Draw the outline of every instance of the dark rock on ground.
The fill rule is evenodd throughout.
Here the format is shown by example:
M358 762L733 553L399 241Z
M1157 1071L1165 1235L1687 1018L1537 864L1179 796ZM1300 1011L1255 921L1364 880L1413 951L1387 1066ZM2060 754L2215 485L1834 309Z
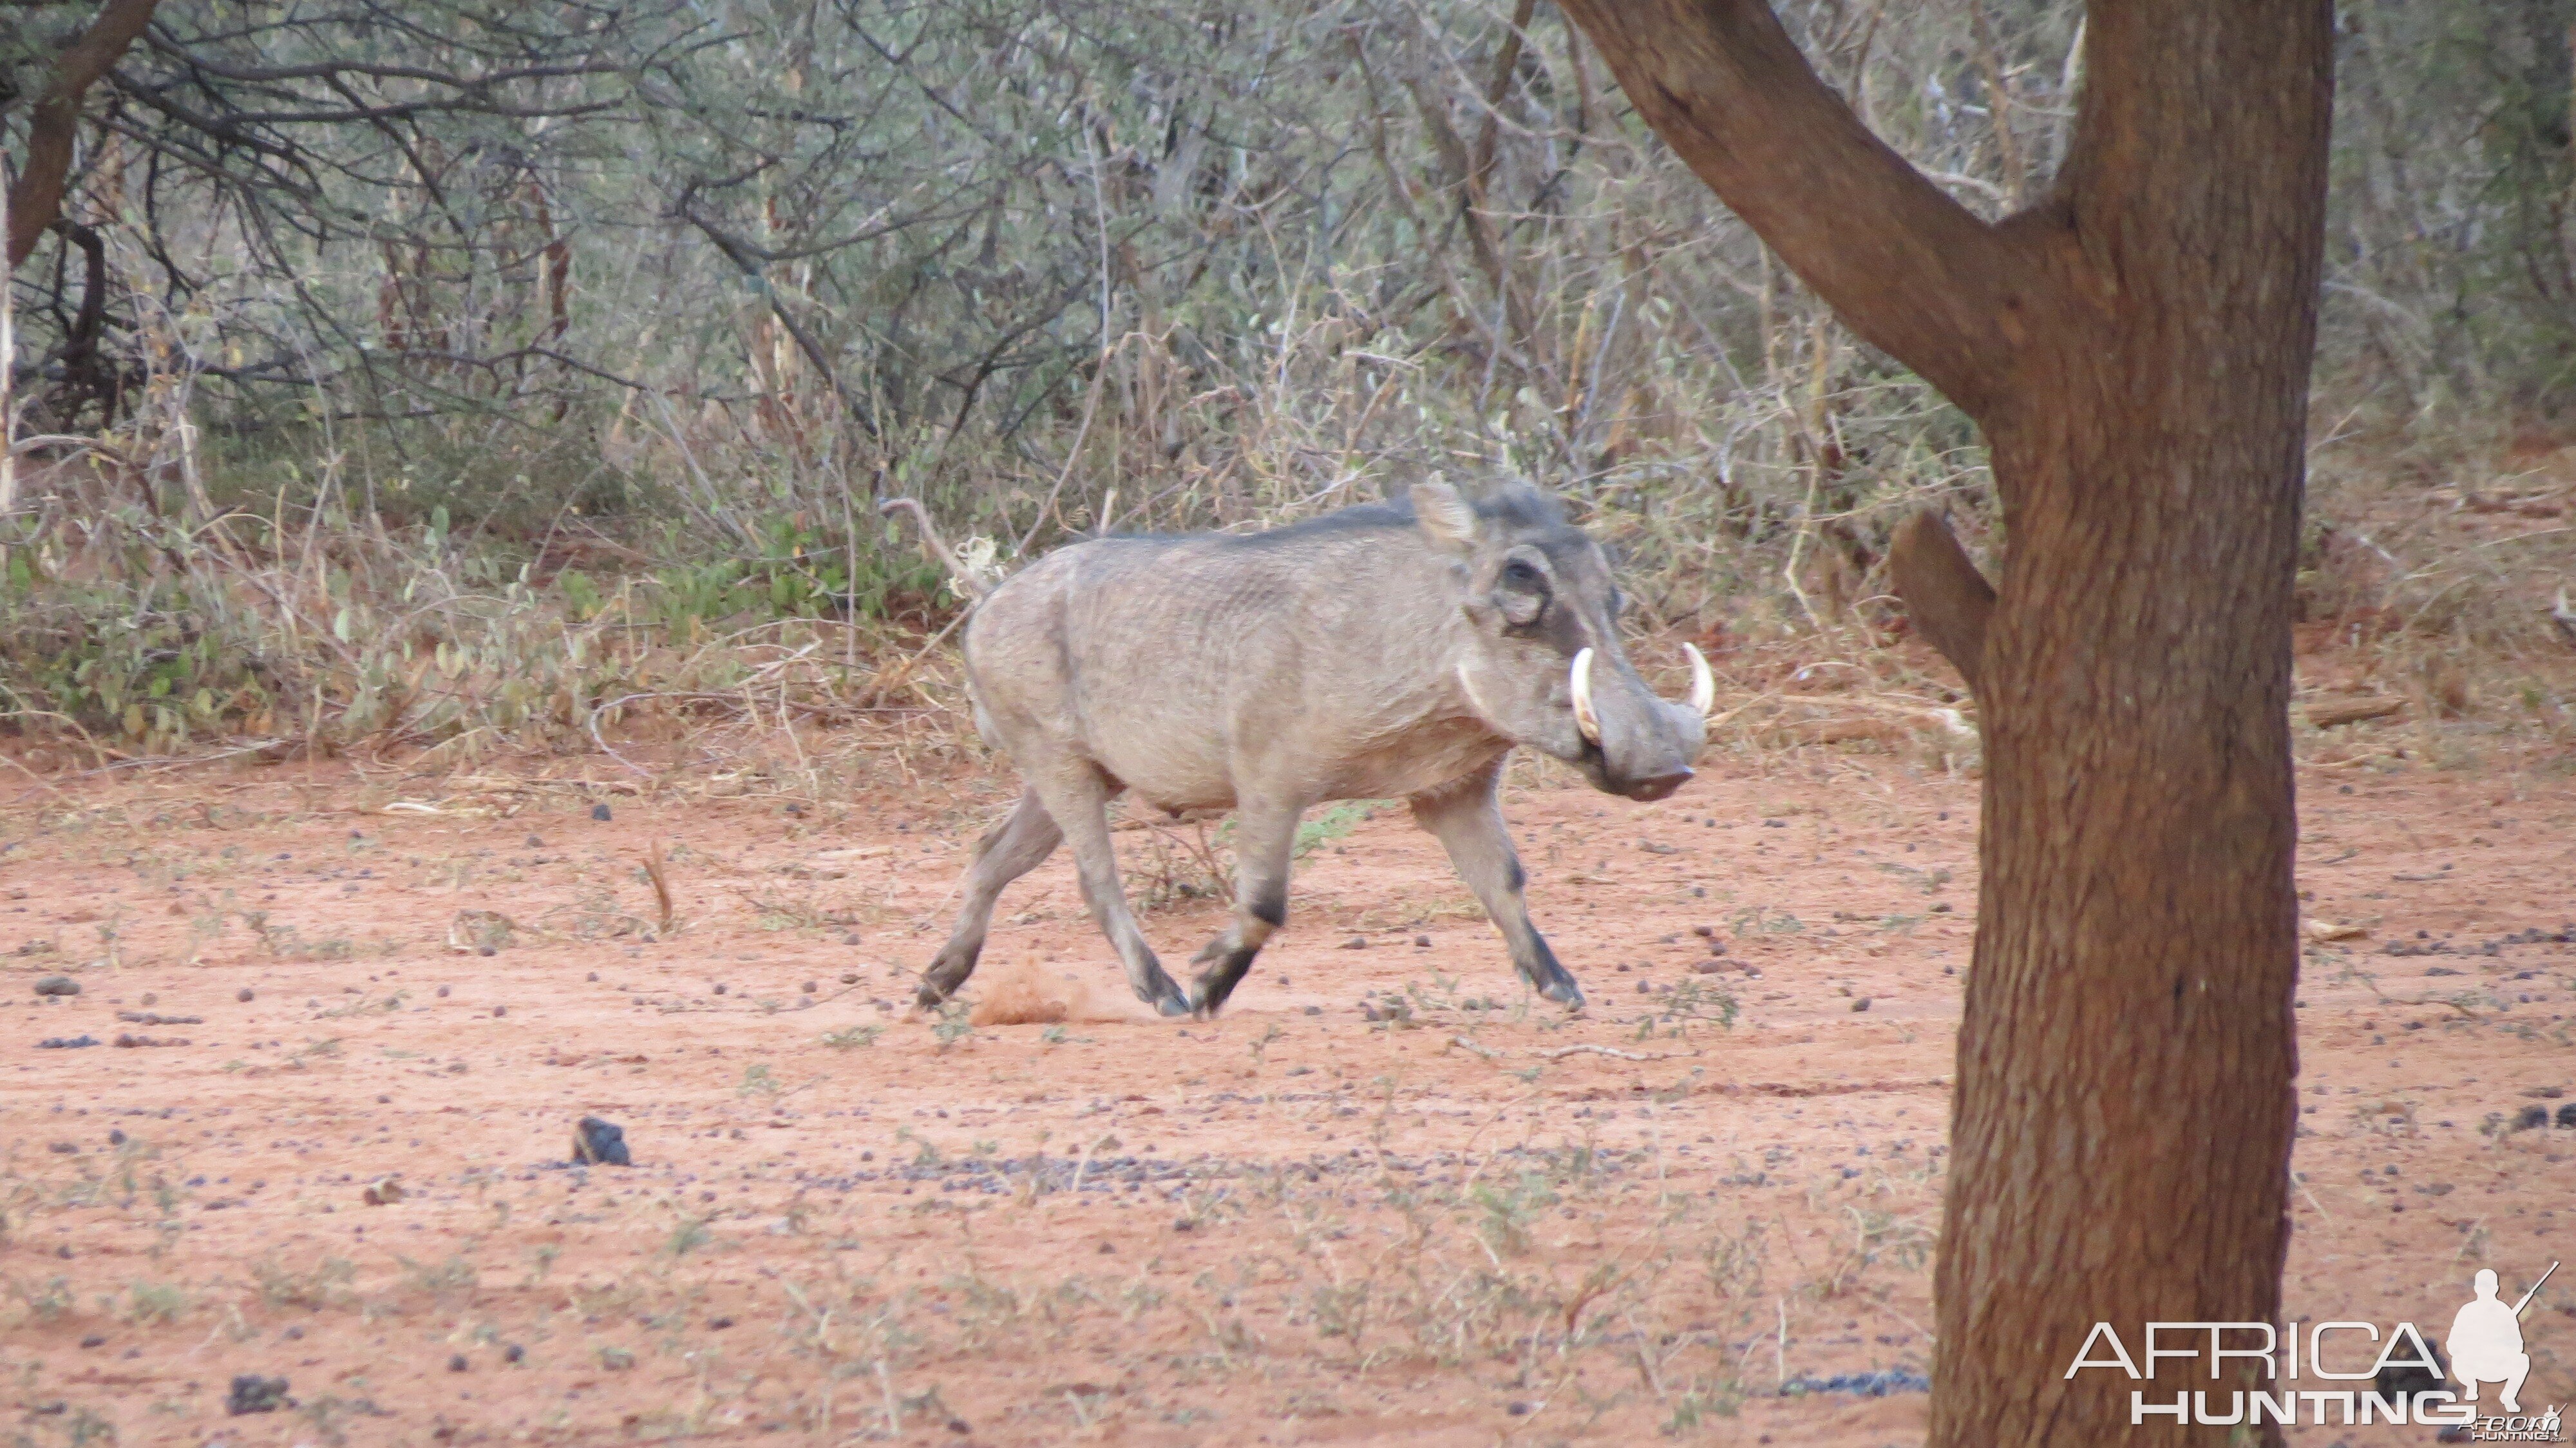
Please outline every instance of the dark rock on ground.
M68 997L80 994L82 988L78 982L66 976L57 975L40 978L34 985L34 993L39 996L53 996Z
M596 1117L584 1117L578 1122L573 1159L578 1164L603 1164L631 1166L631 1157L621 1127Z
M226 1405L228 1413L235 1416L276 1411L291 1402L287 1395L289 1384L285 1377L265 1377L255 1374L243 1374L232 1379Z

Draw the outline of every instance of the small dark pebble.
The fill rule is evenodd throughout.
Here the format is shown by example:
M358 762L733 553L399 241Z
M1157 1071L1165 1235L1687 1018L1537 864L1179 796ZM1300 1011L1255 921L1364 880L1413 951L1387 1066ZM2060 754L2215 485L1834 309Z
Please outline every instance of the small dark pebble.
M477 954L486 957L497 955L497 947L488 944L478 947Z
M610 806L605 803L594 804L590 814L591 819L598 822L609 822L613 818Z
M1343 942L1338 948L1348 950L1360 950L1368 948L1369 942L1365 936L1353 936Z
M290 1401L287 1396L288 1380L283 1376L270 1378L251 1373L232 1378L226 1405L228 1414L237 1416L249 1414L274 1412Z
M946 1424L948 1431L955 1434L965 1435L972 1432L971 1423L959 1417L951 1417Z
M1320 1016L1322 1012L1322 1007L1310 1004L1303 1008L1303 1014L1310 1016ZM2576 1107L2571 1107L2570 1110L2576 1110Z
M541 837L532 833L524 838L523 845L528 848L542 848L544 843Z
M44 977L35 982L33 989L35 994L41 997L66 997L80 994L82 988L79 983L66 976L57 975Z
M2576 1103L2570 1103L2560 1107L2556 1113L2555 1122L2557 1127L2564 1129L2576 1129Z
M2517 1130L2540 1129L2548 1126L2550 1118L2547 1108L2536 1104L2525 1107L2518 1114L2514 1125Z
M709 1320L707 1325L710 1330L725 1330L734 1325L734 1320L728 1316L719 1316Z
M128 1140L127 1135L120 1129L112 1129L108 1136L108 1141L113 1146L121 1146Z
M808 980L802 984L801 991L806 994L812 994L817 993L819 986L818 981Z
M504 1361L511 1364L517 1364L523 1361L525 1357L525 1350L523 1346L514 1342L505 1346L504 1353Z
M76 1049L96 1046L100 1044L94 1037L84 1034L78 1037L66 1038L57 1037L41 1039L38 1043L38 1049Z
M578 1124L573 1159L574 1164L601 1163L620 1166L632 1166L631 1157L621 1127L596 1117L583 1117Z
M447 998L450 994L450 987L443 985L437 987L435 993L438 998Z
M102 1335L92 1334L83 1337L80 1341L80 1346L84 1349L93 1349L103 1345L106 1340Z
M462 1373L468 1371L470 1366L467 1358L461 1354L452 1354L447 1364L447 1370L453 1373Z
M598 981L600 977L596 971L587 972L586 980L593 983Z
M1850 1011L1854 1013L1861 1013L1869 1011L1872 1005L1872 997L1859 997L1854 1001Z
M713 986L713 994L720 996L726 995L729 987L725 984L719 983Z
M254 1000L255 994L251 988L245 987L236 992L236 1001L244 1003L248 1003Z
M1530 1413L1533 1409L1531 1404L1523 1401L1512 1401L1506 1405L1506 1413L1510 1416L1524 1416Z
M855 985L860 978L857 972L843 972L839 978L840 982L845 985Z
M1432 939L1426 934L1417 934L1412 941L1417 948L1426 948L1432 945Z

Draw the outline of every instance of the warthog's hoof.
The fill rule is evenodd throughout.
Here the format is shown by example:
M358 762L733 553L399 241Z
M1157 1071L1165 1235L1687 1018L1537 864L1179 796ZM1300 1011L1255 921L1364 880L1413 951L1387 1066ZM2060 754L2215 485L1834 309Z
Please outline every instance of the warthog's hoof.
M1154 1002L1159 1015L1170 1018L1188 1017L1194 1014L1193 1006L1189 1000L1176 992L1159 997Z
M1544 998L1565 1006L1570 1010L1580 1010L1586 1005L1585 998L1578 985L1568 976L1546 984L1539 991Z

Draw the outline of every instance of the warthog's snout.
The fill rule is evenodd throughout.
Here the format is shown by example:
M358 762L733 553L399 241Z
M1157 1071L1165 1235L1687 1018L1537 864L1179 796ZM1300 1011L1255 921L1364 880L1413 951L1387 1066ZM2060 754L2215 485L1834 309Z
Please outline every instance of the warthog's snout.
M1676 704L1657 697L1621 658L1605 669L1596 669L1596 653L1590 646L1577 651L1569 670L1569 691L1577 728L1586 747L1580 765L1596 788L1644 803L1667 798L1693 777L1692 763L1705 740L1705 714L1714 701L1714 677L1699 650L1685 644L1694 676L1688 704ZM1596 678L1596 674L1608 675L1615 683Z
M1620 792L1630 799L1640 802L1653 802L1668 797L1694 776L1694 771L1686 765L1671 771L1629 781Z

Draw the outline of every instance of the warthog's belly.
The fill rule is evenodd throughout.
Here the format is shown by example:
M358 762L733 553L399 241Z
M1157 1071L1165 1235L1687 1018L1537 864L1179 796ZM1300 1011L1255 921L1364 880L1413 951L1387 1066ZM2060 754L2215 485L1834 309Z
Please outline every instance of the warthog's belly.
M1315 799L1378 799L1406 797L1431 792L1479 770L1511 747L1480 727L1435 725L1423 727L1380 747L1333 762L1316 782Z
M1285 795L1310 801L1397 798L1431 792L1477 771L1510 747L1487 731L1462 722L1442 720L1347 748L1264 750L1259 756L1231 756L1215 741L1157 747L1114 736L1093 741L1094 759L1141 803L1169 812L1233 809L1242 794Z

